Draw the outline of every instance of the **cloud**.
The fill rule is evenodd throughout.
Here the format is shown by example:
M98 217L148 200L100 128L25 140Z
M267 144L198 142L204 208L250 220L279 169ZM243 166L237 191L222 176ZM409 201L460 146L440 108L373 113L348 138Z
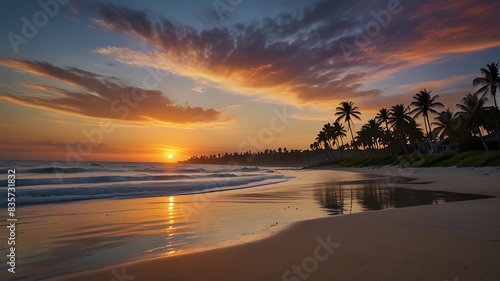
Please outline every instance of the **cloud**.
M413 94L418 92L424 88L423 85L428 89L433 89L433 91L441 93L446 92L453 88L457 86L470 85L472 80L473 80L474 76L468 75L460 75L456 76L453 76L449 78L434 80L421 81L421 82L402 85L401 88Z
M231 118L214 109L206 109L199 107L194 107L177 105L166 95L160 91L131 86L124 83L116 78L103 76L76 68L61 68L42 61L11 60L1 59L0 65L39 76L62 82L71 87L58 87L45 84L38 84L29 82L21 84L29 89L34 90L35 94L4 93L0 94L0 98L13 102L33 107L37 107L74 114L93 117L141 122L149 121L179 124L206 123L227 121Z
M125 47L113 46L98 48L95 52L111 56L124 63L139 66L155 66L179 75L210 82L219 87L243 94L263 94L282 101L320 104L324 101L336 101L347 99L365 102L382 98L382 90L366 88L370 82L390 77L393 73L445 57L450 54L473 52L500 46L500 37L496 36L500 27L496 11L500 9L500 2L493 0L470 1L464 0L441 0L438 5L432 0L412 1L401 1L401 12L391 15L391 21L363 46L356 45L356 40L365 30L366 24L376 21L372 14L386 8L389 1L364 0L360 1L336 1L323 0L313 2L301 11L294 13L283 13L271 18L257 19L249 23L241 23L226 27L214 27L198 30L146 12L110 4L101 4L94 8L99 16L93 20L96 25L141 39L149 44L150 50L133 50ZM340 47L342 43L354 46L357 50L348 58Z
M191 89L194 91L200 93L204 93L205 89L203 87L199 86L196 86Z

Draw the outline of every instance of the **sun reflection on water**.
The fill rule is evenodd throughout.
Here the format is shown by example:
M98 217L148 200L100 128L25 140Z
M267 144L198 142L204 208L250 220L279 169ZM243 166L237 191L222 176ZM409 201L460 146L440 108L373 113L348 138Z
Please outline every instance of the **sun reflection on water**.
M168 200L169 201L168 206L168 225L166 229L167 233L167 239L168 243L167 244L167 248L170 248L171 244L173 244L173 240L175 236L175 222L174 218L175 210L175 198L174 196L170 196ZM174 255L178 253L178 251L174 249L172 249L166 252L166 256Z

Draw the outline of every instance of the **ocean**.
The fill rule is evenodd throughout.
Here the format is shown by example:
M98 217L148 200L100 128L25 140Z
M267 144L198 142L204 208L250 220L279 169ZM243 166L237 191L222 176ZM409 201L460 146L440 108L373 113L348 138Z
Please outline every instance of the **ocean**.
M476 195L402 188L399 184L411 182L410 178L396 178L358 173L340 170L303 170L295 168L280 168L152 163L84 162L72 167L41 161L0 161L0 169L4 175L4 187L0 189L0 201L4 206L0 216L4 225L15 219L15 243L16 273L6 276L8 266L4 253L0 268L0 280L37 280L104 267L115 267L119 272L123 263L183 254L252 241L275 233L282 227L294 222L330 216L385 209L485 198ZM8 217L7 196L8 170L15 170L15 217ZM3 225L0 234L0 253L11 252L6 238L13 235ZM110 271L109 281L114 278Z
M16 205L42 204L83 200L90 200L112 198L133 198L189 194L219 191L252 187L287 181L287 178L271 169L265 168L234 166L174 164L166 163L141 163L133 162L129 163L107 162L82 162L70 165L63 165L65 163L33 161L0 161L0 170L7 178L7 170L16 169ZM3 191L0 195L0 202L5 205L7 193Z
M5 183L0 192L3 225L12 222L5 219L15 219L16 274L7 273L8 266L5 255L0 264L0 280L38 280L80 271L150 258L174 255L207 248L237 236L249 234L249 229L233 222L228 224L222 217L237 215L239 211L242 217L248 216L250 209L232 199L227 200L217 192L271 185L288 181L294 177L286 176L276 169L255 167L161 163L113 162L81 162L76 165L41 161L9 161L1 160L0 170L4 175ZM7 242L8 230L4 225L0 234L0 253L6 253L11 250ZM15 193L7 190L9 170L15 170ZM9 191L15 195L15 215L11 217L7 200ZM222 205L227 210L217 215ZM253 211L257 217L263 215ZM258 233L263 229L251 230Z

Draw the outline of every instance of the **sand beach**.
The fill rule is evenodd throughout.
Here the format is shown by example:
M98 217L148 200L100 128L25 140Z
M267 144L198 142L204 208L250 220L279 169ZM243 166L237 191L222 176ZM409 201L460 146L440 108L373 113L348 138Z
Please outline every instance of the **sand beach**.
M412 183L395 183L399 187L423 190L435 190L496 196L496 198L399 208L304 220L277 227L274 232L254 240L224 247L154 259L144 260L61 277L54 280L121 280L183 280L389 280L498 280L500 276L498 261L500 257L500 204L498 183L500 179L500 169L496 167L488 168L434 168L400 169L393 166L375 169L341 169L352 173L385 176L399 176L415 178ZM318 171L326 175L336 169ZM252 192L252 188L247 190L233 192Z

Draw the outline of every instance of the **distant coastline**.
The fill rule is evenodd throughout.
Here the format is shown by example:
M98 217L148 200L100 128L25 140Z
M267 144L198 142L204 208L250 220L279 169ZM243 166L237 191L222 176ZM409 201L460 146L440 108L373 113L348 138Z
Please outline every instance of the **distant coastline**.
M500 151L488 151L448 152L437 154L426 154L390 155L383 152L384 151L364 150L355 151L349 150L330 150L321 149L317 150L304 150L306 151L294 150L284 152L280 150L280 152L275 151L264 153L255 153L249 152L241 154L235 153L230 154L195 157L188 160L178 162L184 164L201 164L234 165L271 166L296 167L301 167L308 168L328 166L343 167L397 166L402 167L477 167L500 166Z
M227 165L260 166L272 166L295 167L304 167L316 165L320 163L328 163L356 155L356 151L343 151L330 149L328 150L289 150L280 148L276 150L266 150L263 152L255 152L249 151L242 153L232 153L216 154L204 156L196 156L184 161L179 161L180 164L204 164Z

